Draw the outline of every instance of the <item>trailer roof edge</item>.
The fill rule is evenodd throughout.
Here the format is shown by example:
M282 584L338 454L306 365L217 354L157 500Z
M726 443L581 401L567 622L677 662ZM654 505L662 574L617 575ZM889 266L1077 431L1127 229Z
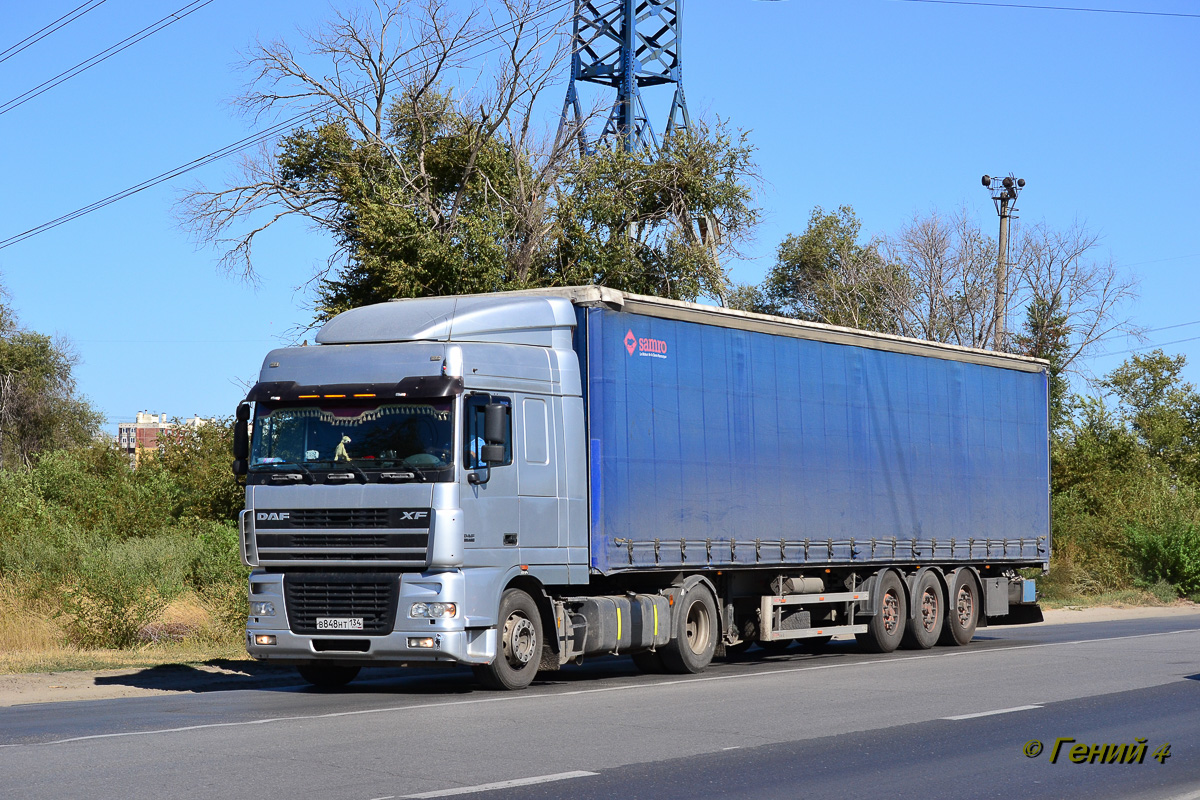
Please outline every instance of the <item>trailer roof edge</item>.
M596 306L661 318L701 323L723 327L869 348L915 355L927 356L1029 372L1045 372L1049 365L1048 361L1027 356L990 351L814 322L630 293L599 286L575 286L499 292L493 294L514 296L523 295L552 296L567 298L579 306Z

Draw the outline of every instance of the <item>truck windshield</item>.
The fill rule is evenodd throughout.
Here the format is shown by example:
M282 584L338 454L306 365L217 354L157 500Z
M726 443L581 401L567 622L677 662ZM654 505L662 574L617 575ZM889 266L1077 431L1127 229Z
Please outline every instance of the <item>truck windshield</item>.
M257 403L250 463L250 471L272 471L297 464L306 471L343 471L349 469L357 473L391 469L408 470L412 478L452 480L452 407L450 399L433 401L360 405L286 405Z

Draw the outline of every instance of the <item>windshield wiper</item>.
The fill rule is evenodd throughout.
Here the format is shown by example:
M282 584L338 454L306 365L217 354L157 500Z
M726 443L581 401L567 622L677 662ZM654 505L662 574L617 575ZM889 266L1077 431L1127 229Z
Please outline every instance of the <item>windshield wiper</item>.
M279 461L256 465L257 466L281 467L287 469L298 469L301 473L305 482L310 484L314 483L314 478L312 472L299 462ZM292 478L292 476L282 475L272 475L272 480L287 480Z
M361 479L363 483L370 483L369 478L365 472L351 462L332 461L328 460L324 460L317 462L309 462L312 463L331 464L333 468L344 468L352 472L357 477ZM331 472L327 474L327 478L334 477L335 473Z

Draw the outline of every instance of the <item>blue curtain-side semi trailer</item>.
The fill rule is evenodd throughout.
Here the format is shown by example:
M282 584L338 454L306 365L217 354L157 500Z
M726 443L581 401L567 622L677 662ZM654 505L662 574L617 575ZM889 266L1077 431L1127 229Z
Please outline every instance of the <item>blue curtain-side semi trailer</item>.
M365 665L438 662L471 664L484 684L521 689L540 671L598 654L630 654L642 669L696 673L717 656L749 648L821 647L836 635L852 635L870 651L967 644L978 625L1039 620L1034 582L1017 571L1048 567L1050 547L1047 364L1038 360L587 287L395 302L346 312L321 330L318 348L273 351L253 392L255 441L239 445L248 484L242 534L244 558L253 566L248 647L254 656L297 664L314 683L342 684ZM390 563L377 548L356 548L363 531L352 517L369 512L378 545L403 534L425 545L414 561ZM339 536L274 561L262 558L263 542L278 544L285 529L293 546L305 536ZM304 427L303 457L276 448ZM404 528L386 516L424 512L429 521ZM295 509L315 520L296 525L269 517ZM354 606L369 584L377 607ZM255 618L265 599L277 619Z

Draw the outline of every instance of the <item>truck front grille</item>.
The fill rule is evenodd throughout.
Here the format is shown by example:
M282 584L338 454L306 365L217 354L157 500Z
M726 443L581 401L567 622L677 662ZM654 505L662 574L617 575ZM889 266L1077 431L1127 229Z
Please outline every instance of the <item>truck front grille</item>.
M290 521L295 528L389 528L390 508L354 508L352 509L300 509L291 511Z
M321 509L254 509L253 526L258 563L264 566L295 566L308 562L315 566L352 566L362 562L371 562L373 568L385 566L401 570L421 570L427 567L429 558L432 510L419 508L325 508Z
M399 595L399 577L374 574L311 574L301 573L285 575L284 585L285 604L290 631L299 634L330 636L340 635L387 634L393 630ZM322 617L339 619L360 618L364 621L362 630L317 630L317 619Z

